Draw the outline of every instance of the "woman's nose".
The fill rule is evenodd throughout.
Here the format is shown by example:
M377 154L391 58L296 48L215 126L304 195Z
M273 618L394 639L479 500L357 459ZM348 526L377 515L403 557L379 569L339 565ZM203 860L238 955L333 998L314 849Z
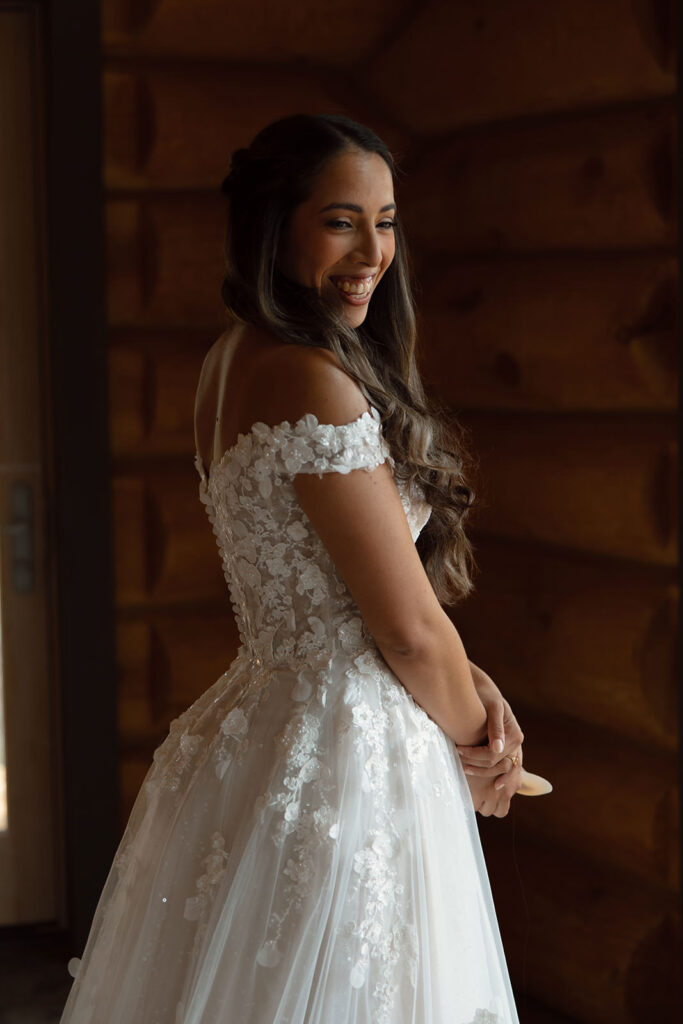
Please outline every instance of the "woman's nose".
M379 267L382 259L382 251L379 238L375 229L371 228L363 232L362 237L358 240L357 253L359 258L373 268Z

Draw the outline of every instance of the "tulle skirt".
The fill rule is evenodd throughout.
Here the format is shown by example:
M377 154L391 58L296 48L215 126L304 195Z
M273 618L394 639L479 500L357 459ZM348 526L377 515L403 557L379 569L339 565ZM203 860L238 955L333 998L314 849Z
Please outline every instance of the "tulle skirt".
M374 649L334 660L322 666L264 665L242 648L230 667L171 727L141 788L100 899L63 1015L62 1024L477 1024L518 1024L469 791L454 745L417 704Z

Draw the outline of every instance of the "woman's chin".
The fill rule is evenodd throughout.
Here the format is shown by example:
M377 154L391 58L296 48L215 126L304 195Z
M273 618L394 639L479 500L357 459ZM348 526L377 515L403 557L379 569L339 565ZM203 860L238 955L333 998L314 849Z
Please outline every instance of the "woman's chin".
M365 306L351 307L345 306L343 310L343 317L349 326L355 328L361 325L365 320L367 313L367 305Z
M350 301L346 301L342 296L337 293L335 288L334 294L329 294L323 293L348 325L353 328L360 326L366 318L369 305L369 300L362 303L355 303Z

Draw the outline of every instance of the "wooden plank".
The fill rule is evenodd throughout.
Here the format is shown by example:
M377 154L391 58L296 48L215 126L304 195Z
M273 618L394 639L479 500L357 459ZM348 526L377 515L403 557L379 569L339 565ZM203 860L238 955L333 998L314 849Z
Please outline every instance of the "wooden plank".
M568 250L594 251L606 248L624 250L666 246L674 247L676 236L674 152L675 148L675 106L667 100L653 107L594 113L535 123L509 123L432 145L411 169L399 195L400 209L412 240L428 253L441 255Z
M110 442L112 453L138 449L148 431L147 400L148 361L145 352L132 346L109 348L108 357L109 409L110 423Z
M142 247L142 220L140 204L134 200L117 200L105 204L106 264L107 315L110 323L140 314L143 304Z
M152 629L147 617L143 615L136 619L124 618L119 613L116 630L117 694L119 736L122 741L141 740L152 743L156 740L162 726L158 720L159 714L158 702L153 701L153 695L161 690L161 686L153 687L151 683L151 661ZM161 713L166 710L162 704Z
M525 733L524 759L529 771L536 771L552 781L555 790L547 799L517 799L515 811L517 832L533 841L539 837L548 843L560 846L567 855L574 851L609 868L621 869L652 884L664 885L675 892L680 888L679 870L678 771L675 753L663 754L648 743L625 740L612 732L553 713L540 712L532 713L519 704L515 711Z
M369 121L393 149L405 147L405 136L377 118L355 91L327 71L258 66L237 68L216 64L194 66L190 75L182 63L165 67L153 66L142 69L115 66L104 70L105 183L110 189L185 188L216 190L227 173L232 150L249 144L258 131L276 119L298 113L340 113L362 121Z
M108 319L111 327L135 325L202 328L220 333L224 323L224 309L220 295L223 263L223 239L225 228L225 207L221 195L188 194L150 198L143 201L128 199L111 199L106 203Z
M323 5L306 0L293 4L260 2L255 4L249 0L195 0L190 4L183 0L104 0L102 14L103 46L107 54L192 56L240 61L281 62L284 54L288 60L320 61L323 54L326 63L351 64L372 53L385 32L393 25L397 12L396 0L329 0Z
M149 591L146 553L147 535L144 482L136 477L119 475L112 480L112 512L114 539L114 566L116 603L120 606L144 601Z
M673 4L634 4L626 0L554 0L546 5L535 0L518 0L513 4L484 0L466 4L442 0L415 9L415 16L373 60L368 77L386 106L413 132L420 135L450 132L464 125L660 96L675 93L675 32L673 26Z
M239 641L237 628L226 590L224 605L210 613L200 608L194 614L185 612L178 616L156 615L154 619L154 628L170 669L169 680L169 706L173 715L180 714L221 676L226 672L237 652Z
M223 576L215 539L202 504L198 496L199 478L188 457L190 465L186 470L147 470L126 476L118 475L113 479L116 583L115 594L119 609L139 607L152 603L177 603L227 597L227 588Z
M218 605L172 611L154 611L120 618L117 627L117 658L119 669L118 703L120 737L124 747L149 745L152 749L164 739L171 720L183 712L225 672L237 651L238 635L227 599L223 608Z
M457 409L516 409L531 411L633 409L675 409L677 400L676 260L654 255L621 257L587 254L552 258L465 260L425 280L421 303L422 362L430 391Z
M473 527L480 533L590 551L615 557L665 565L675 565L677 545L676 483L677 469L674 417L611 415L518 415L469 413L461 418L468 429L481 467L474 485L479 491L479 508L473 515Z
M669 894L564 851L560 846L544 847L513 838L512 828L495 819L481 821L486 857L500 926L513 983L549 1007L555 1007L585 1024L630 1024L634 1021L676 1021L678 950L680 927L677 900Z
M123 456L188 455L194 452L193 411L194 393L205 354L216 339L216 333L209 331L152 332L116 331L110 341L109 358L110 406L110 430L112 453Z
M578 723L589 723L651 746L653 751L677 749L677 595L673 573L567 552L545 551L529 546L482 540L475 551L479 567L474 594L450 613L463 638L470 657L493 677L513 706L520 705L552 718L569 715Z
M185 609L176 613L156 611L119 619L117 630L117 658L119 669L118 703L121 744L121 828L125 826L141 784L151 764L154 751L166 736L171 720L179 715L223 674L237 650L238 639L229 606L224 610L203 608L195 610Z

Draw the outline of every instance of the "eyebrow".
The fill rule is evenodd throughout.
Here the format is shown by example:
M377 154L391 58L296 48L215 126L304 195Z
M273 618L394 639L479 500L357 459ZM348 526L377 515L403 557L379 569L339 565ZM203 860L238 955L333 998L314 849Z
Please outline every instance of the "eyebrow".
M319 213L322 213L332 209L343 209L358 213L364 213L363 209L360 205L348 202L332 202L320 210ZM384 206L380 209L380 212L385 212L396 209L396 203L391 203Z

